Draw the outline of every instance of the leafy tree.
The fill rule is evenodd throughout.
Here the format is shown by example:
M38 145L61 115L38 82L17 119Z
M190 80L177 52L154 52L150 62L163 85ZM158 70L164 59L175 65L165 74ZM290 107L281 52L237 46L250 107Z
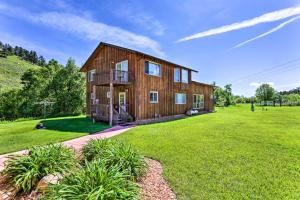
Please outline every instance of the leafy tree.
M2 118L10 120L15 119L21 116L20 112L19 111L20 105L21 105L23 101L23 97L22 96L18 90L10 90L12 91L5 92L0 95L0 119Z
M74 60L70 58L67 63L65 68L61 68L53 79L52 83L50 83L50 88L54 93L53 97L55 102L54 107L56 113L65 113L72 114L81 113L83 106L84 101L83 99L85 86L84 88L84 76L79 72L79 68L76 67Z
M270 101L274 99L275 91L273 87L268 84L264 83L266 84L263 84L256 89L256 95L255 95L259 102L264 102L264 105L267 105L267 101Z
M233 95L232 94L232 87L231 89L232 85L230 84L228 84L224 86L225 98L226 102L225 100L225 106L227 106L232 105L233 101L232 100Z

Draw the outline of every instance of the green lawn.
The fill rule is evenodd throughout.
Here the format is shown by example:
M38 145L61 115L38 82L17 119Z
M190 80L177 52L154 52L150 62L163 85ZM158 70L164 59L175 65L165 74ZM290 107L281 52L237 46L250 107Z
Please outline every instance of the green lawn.
M56 142L62 141L82 136L109 128L108 124L99 123L93 124L90 119L89 119L84 116L80 116L76 117L68 117L54 118L43 121L43 122L47 129L35 129L36 124L38 124L41 120L32 120L16 122L0 122L0 154L25 149L32 146L37 145L41 145Z
M159 160L163 163L165 177L180 199L300 199L300 107L287 107L277 108L269 107L267 112L256 107L255 113L250 112L250 105L246 106L239 106L222 109L218 109L216 113L208 114L170 122L136 127L126 133L116 137L134 145L145 155Z

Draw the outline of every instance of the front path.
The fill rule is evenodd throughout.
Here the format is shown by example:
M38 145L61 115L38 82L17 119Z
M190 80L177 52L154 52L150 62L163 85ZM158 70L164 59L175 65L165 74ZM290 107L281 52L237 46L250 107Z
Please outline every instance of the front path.
M116 135L120 134L134 127L135 126L116 126L111 128L110 128L103 131L92 134L74 139L63 142L62 142L65 146L74 148L76 150L80 150L89 140L94 139L102 139L112 137ZM8 159L7 156L15 154L21 155L23 154L27 154L28 152L27 150L23 150L21 151L0 155L0 173L4 168L4 162Z

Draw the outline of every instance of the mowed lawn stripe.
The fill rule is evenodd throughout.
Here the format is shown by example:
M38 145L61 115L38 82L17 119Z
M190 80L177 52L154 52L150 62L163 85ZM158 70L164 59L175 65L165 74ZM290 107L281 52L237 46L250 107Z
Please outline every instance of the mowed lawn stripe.
M268 107L268 111L263 111L258 106L253 114L250 110L250 104L222 109L217 109L216 113L208 114L170 122L140 126L116 137L134 145L145 155L160 160L164 167L164 175L180 199L288 199L300 199L300 107Z
M75 138L100 131L109 128L110 126L104 123L97 123L93 124L92 121L84 116L78 116L74 117L67 117L53 118L45 120L32 120L11 122L0 122L0 154L26 149L33 146L59 142ZM35 126L42 121L46 128L47 129L35 129Z

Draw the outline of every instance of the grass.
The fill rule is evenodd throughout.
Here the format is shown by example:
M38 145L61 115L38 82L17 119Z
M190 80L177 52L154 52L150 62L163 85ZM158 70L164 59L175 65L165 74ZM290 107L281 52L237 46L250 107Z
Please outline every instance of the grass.
M257 107L255 112L250 112L250 104L222 109L218 109L216 113L197 116L171 122L139 126L115 138L124 140L131 144L145 156L152 157L161 161L164 168L164 176L180 199L300 199L300 107L268 107L268 111L263 111Z
M90 119L89 119L84 116L79 116L75 117L64 117L48 119L43 121L43 122L47 129L35 129L36 124L37 124L42 120L32 120L12 122L0 122L0 154L26 149L33 146L37 145L41 145L63 141L71 139L82 136L109 128L108 124L100 123L93 124Z
M21 77L24 72L29 69L33 68L37 68L40 66L35 65L23 60L16 56L9 56L6 58L0 58L0 92L2 91L6 91L13 88L19 88L21 87L20 80Z

